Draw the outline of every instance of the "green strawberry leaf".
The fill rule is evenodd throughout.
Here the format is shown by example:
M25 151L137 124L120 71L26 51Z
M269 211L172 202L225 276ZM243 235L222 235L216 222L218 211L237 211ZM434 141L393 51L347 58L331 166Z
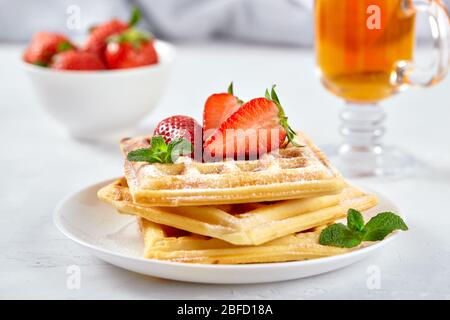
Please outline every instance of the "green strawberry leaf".
M362 239L361 235L359 232L351 230L346 226L340 223L334 224L329 226L322 231L319 238L319 243L323 245L339 247L344 248L351 248L357 246L361 243Z
M348 228L354 231L363 231L364 227L364 220L362 214L358 211L354 209L349 209L347 215L347 224Z
M297 147L303 147L303 146L294 141L296 134L294 130L289 126L288 122L288 118L285 114L275 90L276 85L273 85L271 91L267 90L266 88L265 95L266 99L270 100L274 102L278 108L278 116L280 120L280 124L284 129L286 133L289 142L293 145Z
M227 92L232 95L234 96L233 82L232 81L229 85Z
M227 92L229 94L233 95L237 100L237 101L240 105L244 104L244 101L242 100L238 97L234 95L234 89L233 85L234 86L233 82L231 82L228 87Z
M377 241L382 240L391 233L396 230L401 230L405 231L409 229L402 218L395 214L391 212L383 212L374 217L365 225L364 230L364 234L363 241Z
M42 61L39 60L34 62L31 64L42 67L46 67L48 66L47 63L46 63Z
M129 27L135 26L140 20L142 15L140 10L138 7L134 6L132 10L130 18L128 24Z
M66 51L73 49L73 45L69 42L67 41L63 41L65 42L60 42L57 46L57 51L58 53Z
M149 41L153 37L150 33L143 31L138 30L134 28L130 28L125 31L119 34L116 34L111 36L106 39L107 43L130 43L134 48L138 49L142 46L141 45Z

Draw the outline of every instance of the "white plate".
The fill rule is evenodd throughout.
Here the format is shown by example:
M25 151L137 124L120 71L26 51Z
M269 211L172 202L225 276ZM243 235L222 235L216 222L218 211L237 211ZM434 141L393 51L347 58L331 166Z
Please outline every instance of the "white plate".
M205 265L162 261L142 258L143 245L135 218L131 216L118 214L112 207L98 200L96 194L99 188L112 181L105 181L95 185L87 187L66 197L54 211L54 223L61 232L69 238L81 245L94 255L110 263L125 269L152 276L175 280L208 283L257 283L281 281L306 277L316 275L338 269L352 264L361 260L377 251L397 237L397 232L380 242L371 243L365 247L345 254L329 257L305 261L240 265ZM380 201L378 205L367 212L368 216L384 211L399 212L398 208L390 201L380 194L376 193Z

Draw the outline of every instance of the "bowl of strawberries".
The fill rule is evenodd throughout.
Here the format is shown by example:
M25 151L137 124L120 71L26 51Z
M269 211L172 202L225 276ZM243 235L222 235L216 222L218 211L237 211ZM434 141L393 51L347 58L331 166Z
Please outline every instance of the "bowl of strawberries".
M22 58L24 68L29 77L43 108L55 119L64 126L73 137L91 140L96 140L111 136L118 136L129 130L156 106L166 87L175 53L174 47L168 43L155 39L150 33L137 29L135 25L141 16L138 10L134 9L129 21L125 22L115 19L102 23L92 28L85 42L78 45L63 34L48 32L39 32L34 35Z

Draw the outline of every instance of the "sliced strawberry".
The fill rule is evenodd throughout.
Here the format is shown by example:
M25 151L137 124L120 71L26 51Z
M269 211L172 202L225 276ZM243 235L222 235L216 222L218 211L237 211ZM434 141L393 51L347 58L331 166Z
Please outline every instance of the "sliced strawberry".
M192 143L194 151L193 155L197 160L201 160L202 156L202 129L196 120L191 117L182 115L175 115L167 118L158 123L153 133L154 136L162 136L167 144L178 139L185 139L191 143Z
M71 43L67 37L63 35L58 33L46 32L37 32L33 37L30 44L26 50L23 56L23 60L30 63L42 66L47 66L53 56L57 53L75 48L75 46Z
M233 89L233 83L231 83L228 89L228 93L220 93L214 94L209 97L205 103L203 115L203 132L205 140L211 136L220 126L227 119L235 112L240 108L243 102L238 98L234 96Z
M95 54L91 52L79 51L72 50L70 51L63 52L54 56L49 66L54 69L65 70L101 70L106 68L102 60Z
M224 122L220 126L204 143L204 161L217 161L225 158L244 159L254 159L263 154L277 149L283 145L287 136L291 143L295 135L292 129L288 126L286 117L273 87L271 94L266 90L266 98L256 98L244 104Z

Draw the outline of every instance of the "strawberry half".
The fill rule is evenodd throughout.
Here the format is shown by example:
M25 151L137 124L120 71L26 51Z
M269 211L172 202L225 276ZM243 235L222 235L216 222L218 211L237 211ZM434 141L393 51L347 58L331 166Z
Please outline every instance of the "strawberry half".
M154 136L162 136L167 144L176 140L180 139L184 139L190 142L193 146L194 153L191 156L197 160L201 161L202 157L202 129L196 120L191 117L182 115L175 115L167 118L158 123L153 133Z
M209 96L205 103L203 115L203 129L204 141L208 138L219 128L222 123L226 120L235 112L240 108L243 102L238 98L234 95L233 88L233 83L230 83L227 93L219 93Z
M295 132L290 128L287 122L287 118L280 103L273 86L270 94L266 89L266 97L253 99L243 105L225 121L219 127L204 143L204 161L219 161L226 158L243 159L254 159L263 154L277 149L283 145L287 137L289 142L297 145L293 140L295 136Z
M42 66L47 66L50 61L55 54L68 50L76 48L73 44L71 44L68 38L62 34L49 32L37 32L33 37L30 44L26 50L23 56L23 60L26 62Z

